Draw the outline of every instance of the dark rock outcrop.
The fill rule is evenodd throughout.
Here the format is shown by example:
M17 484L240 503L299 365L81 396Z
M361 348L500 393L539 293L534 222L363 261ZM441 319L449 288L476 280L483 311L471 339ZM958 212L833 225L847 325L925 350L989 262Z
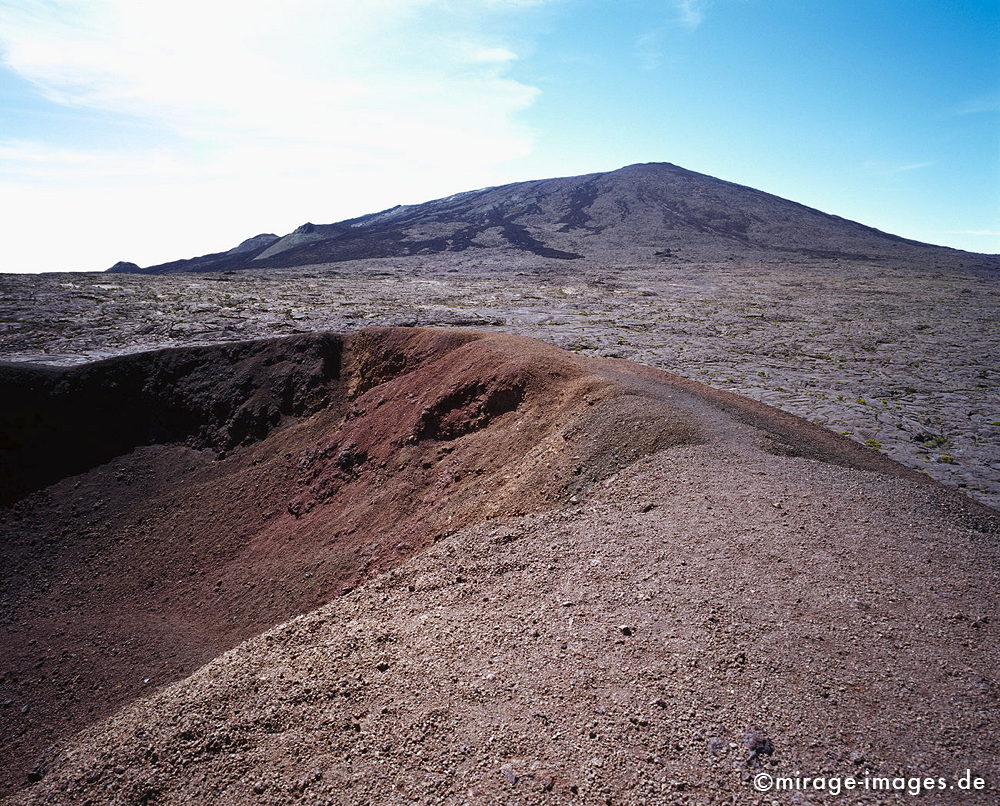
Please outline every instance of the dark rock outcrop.
M133 273L141 271L140 267L136 263L125 261L117 261L112 267L107 270L110 273Z

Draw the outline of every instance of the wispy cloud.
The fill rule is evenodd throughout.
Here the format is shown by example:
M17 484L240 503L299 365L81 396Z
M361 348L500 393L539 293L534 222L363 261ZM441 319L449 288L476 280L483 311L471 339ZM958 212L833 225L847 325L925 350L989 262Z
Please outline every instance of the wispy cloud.
M670 29L680 27L690 31L697 29L703 22L708 0L668 0L673 10L673 17L659 26L646 31L637 36L634 41L634 51L642 70L651 71L661 67L665 59L666 40Z
M517 58L517 43L495 34L502 15L530 14L540 0L409 0L287 0L281 4L259 0L0 0L0 56L4 66L32 84L50 103L143 121L155 136L145 141L108 136L106 148L68 149L38 137L0 143L0 182L17 194L30 182L61 183L68 199L78 191L106 189L113 199L134 171L158 176L162 185L211 184L224 199L226 189L255 188L257 210L270 210L271 227L280 227L289 217L330 218L495 181L499 165L530 153L534 138L518 117L536 98L538 89L511 78L508 71ZM247 221L225 207L214 211L216 249L244 234ZM149 219L161 212L156 187L148 200L131 197L130 208L146 205ZM182 216L198 208L208 196L192 193L188 204L170 214ZM104 210L103 218L130 218L131 210ZM153 246L156 227L135 221ZM193 219L175 223L199 231Z
M653 29L638 36L635 41L635 53L639 60L640 66L643 70L651 71L660 67L663 61L663 40L664 34L663 29Z
M692 30L700 26L704 19L705 9L707 4L706 0L672 0L674 6L676 10L677 20L685 27Z
M475 62L487 63L491 62L496 63L502 63L512 61L518 59L517 54L507 48L501 47L486 47L474 50L471 55L471 60Z
M865 169L869 172L876 175L885 176L896 175L918 170L935 165L935 161L926 161L900 164L874 160L869 160L864 165Z
M952 114L958 116L994 112L1000 111L1000 91L983 95L974 98L968 99L961 103L954 109Z
M119 151L54 147L29 141L0 140L0 180L8 183L23 182L41 186L94 183L125 180L131 185L145 178L158 182L168 178L173 181L192 180L205 176L205 169L166 147Z
M497 146L502 157L523 151L523 132L512 125L512 115L532 102L537 90L504 77L495 67L515 58L509 48L488 43L477 31L433 30L440 17L432 12L448 3L431 0L369 0L364 4L294 0L279 5L256 0L205 3L200 0L105 0L88 4L65 0L21 1L4 5L6 26L0 37L6 63L56 102L151 118L191 138L281 137L296 143L323 141L328 151L337 146L412 149L415 143L442 154L480 139L483 150ZM385 134L387 121L407 120L407 139Z

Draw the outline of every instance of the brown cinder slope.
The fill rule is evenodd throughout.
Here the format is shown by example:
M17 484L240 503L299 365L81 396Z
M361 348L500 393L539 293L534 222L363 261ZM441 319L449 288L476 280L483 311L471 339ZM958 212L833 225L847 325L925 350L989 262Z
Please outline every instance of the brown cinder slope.
M100 545L138 579L167 567L151 596L114 579L100 557L61 546L41 560L22 554L11 627L37 615L34 652L60 641L57 610L95 584L128 587L117 606L139 608L162 602L163 612L133 610L132 636L153 636L161 624L160 655L203 635L186 664L253 627L343 593L318 609L242 643L181 681L140 699L50 751L32 776L41 779L10 803L535 803L757 803L748 777L758 773L942 776L953 782L966 768L996 786L996 633L990 617L998 602L996 514L801 420L670 375L618 361L585 361L525 339L452 332L385 330L348 339L330 406L300 420L279 421L272 432L216 461L187 447L149 446L29 497L11 511L22 526L58 505L64 518L117 485L124 517L84 516L112 525ZM162 488L145 500L157 545L125 526L139 471L152 455ZM141 674L133 664L91 657L106 664L104 690ZM48 684L44 663L25 680L17 691L39 692ZM184 578L169 542L200 555ZM885 803L885 793L860 792L850 802ZM992 791L964 794L961 803L991 803ZM930 792L922 802L955 803L954 793ZM150 662L133 642L117 653ZM214 522L227 532L199 549ZM88 584L69 589L84 568Z
M0 488L8 500L67 476L1 512L3 671L0 684L3 775L8 785L23 783L47 744L156 686L184 675L242 639L326 601L470 522L554 506L630 461L663 447L703 439L698 429L653 395L592 370L559 350L528 340L443 330L388 329L362 332L348 338L326 334L139 354L65 370L10 365L0 369Z

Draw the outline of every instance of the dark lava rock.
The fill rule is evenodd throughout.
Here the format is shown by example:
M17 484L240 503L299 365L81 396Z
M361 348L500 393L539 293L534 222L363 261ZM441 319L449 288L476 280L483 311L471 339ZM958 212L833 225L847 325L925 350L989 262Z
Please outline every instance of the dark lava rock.
M749 752L747 761L747 765L751 767L757 767L761 766L760 757L773 755L775 749L772 740L761 731L755 728L751 728L744 734L743 743Z
M367 455L365 451L359 449L357 443L351 443L342 450L336 457L336 463L339 468L345 471L349 471L364 463L367 459Z

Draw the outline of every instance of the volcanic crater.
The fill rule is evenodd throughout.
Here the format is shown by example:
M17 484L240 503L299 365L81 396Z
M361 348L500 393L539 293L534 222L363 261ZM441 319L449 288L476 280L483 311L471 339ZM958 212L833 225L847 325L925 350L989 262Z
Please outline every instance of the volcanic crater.
M1 688L13 707L3 708L5 783L19 784L47 745L155 687L183 675L252 634L313 608L426 547L441 536L491 517L528 513L563 503L637 458L670 446L702 442L704 425L673 406L644 381L576 360L559 350L518 338L449 330L381 329L344 336L323 334L143 353L67 369L12 364L0 367L0 450L4 454L0 490L7 505L0 528L4 573L4 628L12 636Z
M0 365L0 549L3 553L2 785L14 803L458 802L604 801L729 803L746 791L745 771L767 763L891 769L905 763L973 763L989 774L995 736L981 722L997 689L989 659L997 641L982 608L997 600L996 513L832 432L757 403L624 360L583 358L523 337L450 329L382 328L153 351L61 369L21 364ZM741 759L741 730L760 748ZM901 688L938 694L899 700Z

